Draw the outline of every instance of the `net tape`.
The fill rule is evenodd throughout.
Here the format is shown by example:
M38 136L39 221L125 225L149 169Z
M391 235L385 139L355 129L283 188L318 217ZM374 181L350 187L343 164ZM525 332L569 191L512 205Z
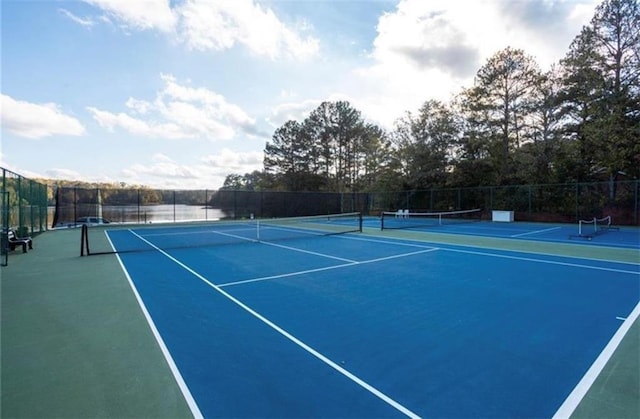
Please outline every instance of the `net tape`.
M408 210L400 210L393 212L383 212L381 219L381 229L400 229L417 228L439 226L453 224L481 221L482 209L476 208L465 210L437 212L411 212Z
M192 248L245 243L265 242L296 239L301 239L356 232L362 232L362 217L360 213L346 213L319 216L297 217L274 219L256 219L237 221L218 221L206 223L174 224L147 226L134 226L130 228L119 226L82 228L81 241L81 256L86 255L125 253L184 248Z

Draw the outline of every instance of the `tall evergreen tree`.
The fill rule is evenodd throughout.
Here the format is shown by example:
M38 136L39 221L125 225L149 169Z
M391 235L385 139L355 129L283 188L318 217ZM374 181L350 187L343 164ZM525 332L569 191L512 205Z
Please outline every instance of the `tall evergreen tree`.
M557 155L562 147L562 130L564 117L559 100L559 93L561 89L561 83L558 66L553 66L550 70L542 75L538 83L533 90L533 105L524 138L525 140L523 146L515 151L516 171L516 178L519 183L551 183L559 180L554 165Z
M418 189L441 186L445 184L447 172L451 163L458 138L459 129L452 113L442 102L431 100L424 103L416 116L409 112L397 121L392 137L395 145L395 153L402 168L401 175L405 177L407 187Z
M576 176L578 180L593 179L605 173L612 182L621 172L638 179L640 172L640 11L636 0L608 0L598 6L590 25L585 27L575 39L562 63L565 72L564 83L564 105L571 122L567 126L568 132L576 142L576 155L580 163Z
M305 132L314 148L313 155L316 160L315 165L319 173L325 177L327 185L331 190L343 192L353 189L357 179L357 174L354 170L358 161L357 157L361 151L362 142L365 135L365 125L360 113L347 102L341 101L337 102L324 102L310 114L303 123Z
M488 153L495 175L495 184L507 183L513 179L513 167L510 153L532 137L530 120L536 105L535 89L539 84L541 75L537 64L534 59L518 49L506 48L489 58L486 64L477 73L473 87L462 93L462 107L468 120L466 126L471 131L466 133L464 141L481 142L475 145L478 151L483 150Z
M309 181L312 176L309 150L312 148L312 144L309 143L301 124L296 121L287 121L284 125L276 130L272 137L272 141L266 144L264 155L264 168L266 172L274 175L279 179L283 189L294 191L303 190L313 190L313 186L311 186Z

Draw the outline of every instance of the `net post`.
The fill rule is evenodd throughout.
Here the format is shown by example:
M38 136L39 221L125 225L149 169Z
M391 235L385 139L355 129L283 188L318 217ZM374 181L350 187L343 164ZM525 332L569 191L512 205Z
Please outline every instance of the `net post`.
M259 220L256 219L256 240L259 241L260 241L260 225Z
M87 235L88 231L87 230L87 225L83 224L81 228L81 249L80 255L81 257L85 255L85 244L88 244ZM87 247L87 257L89 252Z
M361 232L363 231L363 217L361 212L359 212L358 215L358 231Z

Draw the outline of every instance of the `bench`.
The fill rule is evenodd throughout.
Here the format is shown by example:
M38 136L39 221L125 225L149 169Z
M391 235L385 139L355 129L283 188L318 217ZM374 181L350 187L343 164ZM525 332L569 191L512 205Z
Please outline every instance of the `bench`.
M33 241L31 237L21 237L23 238L17 236L14 230L9 229L7 234L8 242L10 250L14 250L18 246L22 246L23 253L27 253L27 249L33 249Z

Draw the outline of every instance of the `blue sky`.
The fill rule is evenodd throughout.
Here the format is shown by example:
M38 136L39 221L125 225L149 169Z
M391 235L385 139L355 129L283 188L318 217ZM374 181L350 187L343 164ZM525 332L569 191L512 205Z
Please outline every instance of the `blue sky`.
M275 130L291 118L301 121L324 100L348 100L368 120L388 129L407 111L415 111L428 99L450 100L451 96L472 85L474 73L496 52L508 46L523 49L537 60L543 70L564 56L572 40L590 20L599 1L589 0L170 0L129 0L43 1L1 0L1 93L2 139L0 166L30 177L139 184L165 188L219 188L228 174L261 170L264 146Z

